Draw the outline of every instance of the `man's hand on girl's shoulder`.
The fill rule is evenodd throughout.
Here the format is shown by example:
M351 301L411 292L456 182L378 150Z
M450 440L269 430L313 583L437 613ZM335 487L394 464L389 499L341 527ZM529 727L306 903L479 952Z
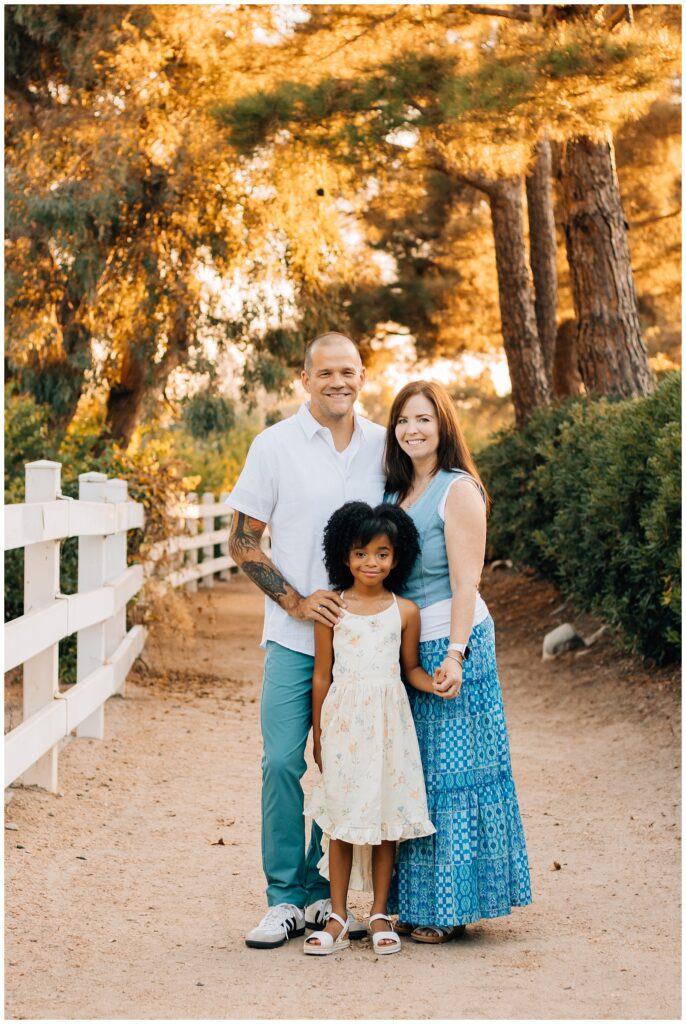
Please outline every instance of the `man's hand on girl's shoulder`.
M302 621L314 621L332 627L338 624L346 607L345 603L339 594L332 591L318 590L307 597L301 598L292 613L294 617Z

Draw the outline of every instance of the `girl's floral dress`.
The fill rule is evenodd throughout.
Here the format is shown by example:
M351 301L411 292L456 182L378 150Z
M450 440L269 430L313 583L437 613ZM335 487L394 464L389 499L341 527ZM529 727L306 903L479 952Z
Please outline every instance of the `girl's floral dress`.
M385 840L402 840L430 835L436 831L428 816L425 786L418 744L407 694L400 673L401 618L395 595L389 607L372 617L347 613L334 629L334 657L333 680L322 707L322 775L304 811L322 827L324 855L318 868L328 878L328 843L332 837L354 844L351 888L371 890L371 848Z

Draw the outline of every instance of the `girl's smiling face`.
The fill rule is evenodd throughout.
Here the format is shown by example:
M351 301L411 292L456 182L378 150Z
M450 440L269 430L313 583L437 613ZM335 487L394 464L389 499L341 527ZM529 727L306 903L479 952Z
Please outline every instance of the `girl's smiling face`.
M435 456L439 445L439 425L436 410L431 400L423 394L418 394L410 397L402 408L395 425L395 435L400 448L412 459L425 458Z
M365 586L373 586L382 582L389 574L396 564L393 547L389 538L386 534L380 534L370 539L366 544L353 545L348 556L347 564L354 579Z

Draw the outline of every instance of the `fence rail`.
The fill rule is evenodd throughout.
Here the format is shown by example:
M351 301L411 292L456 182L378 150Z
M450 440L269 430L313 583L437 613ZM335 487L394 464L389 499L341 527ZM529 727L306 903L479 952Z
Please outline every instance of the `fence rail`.
M130 502L120 506L99 504L95 502L79 501L60 495L56 501L28 503L8 506L5 510L5 533L4 550L10 550L49 540L57 540L86 535L107 535L142 526L144 521L143 506Z
M5 787L16 781L58 791L58 755L61 743L75 732L77 737L104 738L104 705L110 696L124 693L126 676L145 645L146 629L138 624L127 630L126 605L150 578L162 579L168 586L196 590L199 584L212 587L215 577L224 578L235 563L228 553L231 511L224 501L227 495L189 495L188 503L172 514L179 524L177 533L150 546L142 563L127 566L127 531L144 526L143 505L128 500L127 482L92 471L79 476L79 497L75 500L60 493L61 464L43 460L26 465L26 502L4 508L5 551L24 547L24 614L4 625L5 672L23 665L23 722L5 735ZM78 589L76 594L60 593L60 542L78 537ZM76 683L61 692L59 688L58 644L75 633L77 640ZM269 537L265 535L262 548L269 551Z

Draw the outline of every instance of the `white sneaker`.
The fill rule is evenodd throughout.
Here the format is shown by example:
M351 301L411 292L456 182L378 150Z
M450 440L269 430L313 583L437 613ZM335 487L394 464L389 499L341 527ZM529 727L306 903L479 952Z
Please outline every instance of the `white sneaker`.
M332 910L332 904L331 899L321 899L305 907L305 922L308 929L316 930L324 927Z
M269 949L279 947L291 938L304 935L305 929L305 917L303 911L294 905L286 903L282 903L270 908L258 925L246 935L245 940L247 947Z
M330 899L321 899L305 908L305 923L307 928L313 930L318 930L324 928L331 912L332 908L332 904ZM361 939L367 937L367 928L358 921L352 913L348 910L348 921L349 927L348 934L351 939Z

